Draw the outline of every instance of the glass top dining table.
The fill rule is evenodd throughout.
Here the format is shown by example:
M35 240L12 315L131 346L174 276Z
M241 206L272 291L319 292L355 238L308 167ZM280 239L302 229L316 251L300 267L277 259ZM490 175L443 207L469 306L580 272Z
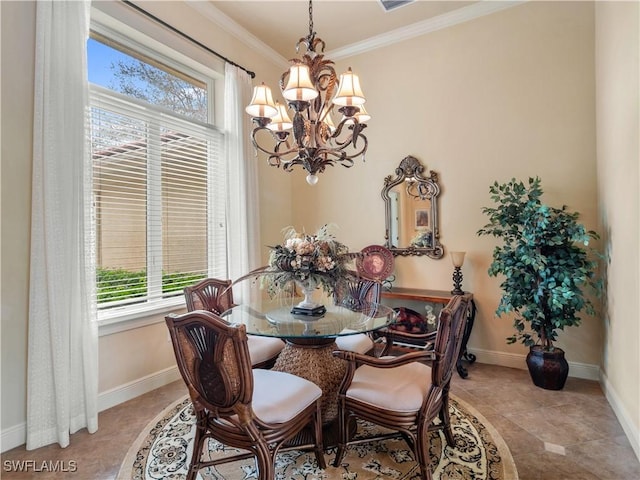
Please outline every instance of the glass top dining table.
M329 343L339 336L370 332L386 327L395 321L396 314L392 308L382 304L363 301L349 297L338 302L318 288L313 295L314 301L324 306L326 311L318 316L291 312L303 298L294 291L288 294L279 294L272 298L259 286L259 281L250 280L234 285L234 297L236 292L244 294L238 305L221 314L226 321L236 324L244 324L248 335L277 337L292 343L313 344ZM244 288L240 289L241 284Z
M240 304L221 314L229 323L244 324L248 334L255 335L277 337L297 344L296 340L308 340L302 343L323 343L321 339L332 340L339 336L370 332L387 326L395 320L395 313L392 308L382 304L359 301L336 304L328 301L325 305L326 312L319 315L309 315L292 313L292 309L300 301L298 296L288 298L268 299L262 298L258 301Z
M396 314L391 307L377 303L366 302L349 297L337 303L333 296L325 294L320 288L313 293L313 301L323 306L325 311L319 315L311 315L291 313L304 298L295 292L291 294L280 294L272 298L261 288L258 280L246 280L234 284L234 297L241 293L242 299L238 298L238 304L220 315L230 323L244 325L248 334L269 337L278 337L286 342L273 367L273 370L291 373L313 382L322 389L322 409L323 423L331 423L337 417L337 400L338 388L346 370L344 361L333 356L332 352L338 348L334 340L339 336L362 334L386 327L395 321Z
M325 294L319 289L314 293L314 300L324 306L326 310L322 315L308 315L292 313L292 309L303 299L298 295L281 295L271 298L256 286L256 282L252 282L251 293L246 300L246 292L239 304L220 315L229 323L245 325L247 334L282 338L286 343L272 370L288 372L300 376L317 384L323 390L322 407L323 423L331 422L337 417L337 391L346 369L344 361L333 356L332 352L338 348L335 343L336 337L359 334L365 334L387 326L395 321L396 314L391 307L378 303L372 303L349 298L336 303L333 297Z

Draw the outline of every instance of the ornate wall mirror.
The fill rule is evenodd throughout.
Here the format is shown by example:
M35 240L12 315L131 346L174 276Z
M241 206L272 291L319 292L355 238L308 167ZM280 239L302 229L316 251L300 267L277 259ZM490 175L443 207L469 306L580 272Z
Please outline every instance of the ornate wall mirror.
M424 255L437 259L442 257L444 253L443 248L439 241L438 207L438 197L440 190L437 179L437 173L430 171L428 177L423 176L424 167L419 160L412 156L407 156L400 162L399 166L395 171L395 177L390 175L385 178L382 195L385 205L385 220L386 226L385 245L394 255L409 256L420 256Z

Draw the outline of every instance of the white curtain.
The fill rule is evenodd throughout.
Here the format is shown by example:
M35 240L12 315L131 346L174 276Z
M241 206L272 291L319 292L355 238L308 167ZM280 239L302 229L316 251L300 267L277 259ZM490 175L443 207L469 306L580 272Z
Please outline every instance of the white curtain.
M260 249L259 210L259 200L257 164L249 136L250 128L250 117L245 114L245 106L249 104L252 86L250 76L243 70L227 62L225 69L225 140L228 159L228 182L229 188L228 233L229 277L235 280L261 265ZM241 283L234 290L235 301L239 303L242 298L249 302L249 285L246 281Z
M27 404L27 450L56 442L62 447L69 445L69 435L85 427L92 433L97 430L97 325L95 321L94 270L91 225L91 170L85 124L88 93L86 66L86 43L89 31L90 1L37 1L32 207Z

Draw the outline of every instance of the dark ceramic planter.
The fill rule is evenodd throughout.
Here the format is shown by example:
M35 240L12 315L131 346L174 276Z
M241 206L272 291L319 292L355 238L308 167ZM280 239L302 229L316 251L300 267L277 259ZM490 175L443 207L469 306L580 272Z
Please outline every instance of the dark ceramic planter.
M556 347L553 351L546 351L541 346L537 345L530 348L530 352L527 356L526 361L533 383L540 388L551 390L560 390L564 387L569 371L569 366L565 358L565 352L561 349Z

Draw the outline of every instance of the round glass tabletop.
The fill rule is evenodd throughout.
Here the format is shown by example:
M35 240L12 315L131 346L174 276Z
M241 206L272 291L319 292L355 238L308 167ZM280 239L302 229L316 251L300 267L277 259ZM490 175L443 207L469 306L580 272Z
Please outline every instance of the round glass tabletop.
M385 305L360 301L336 305L328 303L324 304L326 311L318 315L309 315L292 313L293 307L300 301L299 297L290 299L266 300L236 306L221 315L230 323L244 324L248 334L277 337L285 339L300 338L331 338L376 330L387 326L395 320L395 313L393 309Z

